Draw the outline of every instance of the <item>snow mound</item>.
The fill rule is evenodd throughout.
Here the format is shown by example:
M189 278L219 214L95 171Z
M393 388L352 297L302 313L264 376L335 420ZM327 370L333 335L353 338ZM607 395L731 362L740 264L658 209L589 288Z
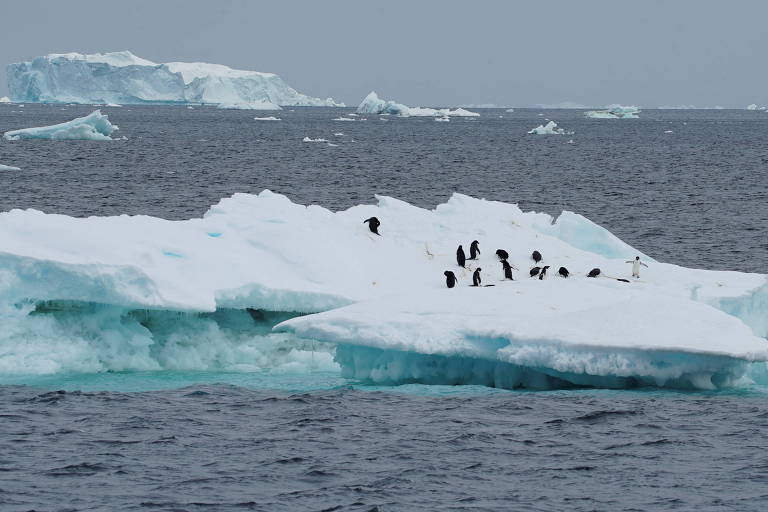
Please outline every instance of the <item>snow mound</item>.
M545 214L521 211L516 205L476 199L458 193L432 211L379 195L377 203L334 212L316 205L297 205L284 196L265 191L257 195L237 194L214 205L202 218L176 222L145 216L71 218L27 209L0 213L0 373L16 371L52 372L168 368L198 369L220 364L227 368L259 368L259 359L279 358L280 348L264 355L260 344L315 342L332 346L345 375L375 382L477 383L505 387L551 388L578 385L629 387L646 384L706 389L733 386L756 362L768 359L768 283L765 275L698 270L654 261L582 216L564 211L556 220ZM465 269L456 266L455 247L479 239L482 254ZM533 248L541 252L550 268L547 280L527 278ZM507 249L510 263L521 269L514 281L502 281L502 268L493 251ZM624 262L638 255L648 264L640 279L627 283L614 278L629 278L631 266ZM380 236L373 235L362 221L376 215L381 221ZM472 272L480 265L485 288L468 287ZM446 289L443 271L456 272L458 288ZM597 266L605 277L591 279L584 275ZM570 269L570 278L556 277L560 265ZM297 351L297 362L309 357L309 351Z
M35 139L62 140L112 140L110 135L119 128L108 121L108 117L97 110L86 116L66 122L49 126L22 129L5 132L4 138L8 140Z
M8 83L12 98L17 101L52 103L104 103L127 104L146 103L177 104L196 103L233 106L237 104L241 108L274 110L278 106L344 106L329 99L313 98L297 92L275 74L232 69L218 64L174 62L159 64L138 57L127 51L109 53L85 55L77 53L51 54L8 66Z
M0 171L17 171L21 170L21 168L0 164Z
M402 117L444 117L448 116L465 117L478 117L481 115L461 108L453 110L447 109L438 109L418 107L411 107L391 101L381 100L373 90L361 103L358 107L357 114L373 114L394 115Z
M589 111L585 112L585 116L589 118L600 119L635 119L639 117L640 110L634 106L624 106L616 104L608 106L605 110Z
M559 135L572 134L575 132L568 132L561 128L558 128L558 125L554 121L550 121L545 125L540 125L533 129L528 132L528 134L547 135Z

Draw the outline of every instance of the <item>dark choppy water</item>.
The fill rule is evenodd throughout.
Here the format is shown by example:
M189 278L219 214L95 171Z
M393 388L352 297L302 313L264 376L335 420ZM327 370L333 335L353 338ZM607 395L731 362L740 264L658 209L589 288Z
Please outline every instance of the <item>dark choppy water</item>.
M277 375L269 373L163 372L140 374L57 375L4 378L0 387L0 510L296 511L529 510L645 510L752 511L768 507L768 393L760 387L728 393L616 392L590 390L535 393L413 385L384 391L348 382L332 371ZM740 111L646 111L639 120L586 120L576 111L483 111L481 119L436 123L430 119L353 122L331 121L349 109L302 109L280 112L281 122L253 121L254 112L179 108L127 107L105 109L128 140L112 142L0 142L0 163L24 168L0 173L0 210L31 207L68 215L148 214L177 219L199 216L222 196L271 188L301 202L313 202L336 209L372 201L375 192L431 207L458 191L553 213L565 208L582 213L654 257L691 266L765 272L768 261L767 222L768 113ZM0 105L0 131L64 121L89 112L90 107ZM576 134L562 137L525 135L547 117ZM304 136L326 138L335 145L300 142Z
M158 393L88 393L42 392L28 388L0 387L0 491L4 510L297 511L530 510L547 511L640 510L759 511L768 506L768 458L764 434L768 426L768 403L763 397L621 392L511 393L440 397L411 396L344 389L292 395L230 387L209 386Z

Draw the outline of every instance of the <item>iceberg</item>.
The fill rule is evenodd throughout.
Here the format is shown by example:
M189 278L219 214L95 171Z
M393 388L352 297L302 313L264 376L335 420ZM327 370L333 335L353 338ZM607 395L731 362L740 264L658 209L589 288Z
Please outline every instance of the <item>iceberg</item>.
M8 131L4 133L4 138L11 141L27 139L70 140L114 140L109 136L119 128L110 122L107 116L97 110L86 116L66 122L49 126L30 128Z
M54 54L38 57L30 61L11 64L7 67L8 83L12 99L16 101L49 103L122 104L208 104L236 108L277 110L281 106L344 106L329 98L325 100L304 95L291 88L277 74L233 69L219 64L173 62L161 64L138 57L127 51L83 55L78 53Z
M11 103L11 101L9 97L5 96L4 97L0 97L0 103Z
M480 114L460 108L452 110L446 108L442 109L438 109L418 107L411 107L391 101L386 101L379 98L375 91L371 91L363 100L357 108L357 114L374 114L393 115L403 117L444 117L448 116L463 117L479 117Z
M528 134L547 135L559 135L572 134L575 132L567 132L563 129L558 127L558 125L554 121L550 121L545 125L540 125L533 129L528 132Z
M600 119L635 119L639 117L640 110L634 106L624 106L616 104L610 105L604 110L586 111L585 116L589 118Z
M0 171L17 171L21 170L21 169L17 167L0 164Z
M516 205L455 195L431 211L389 197L377 196L377 203L334 212L316 205L297 205L284 196L267 191L256 195L236 194L211 207L203 217L179 222L144 216L74 218L31 210L0 212L0 376L4 373L224 367L248 372L283 353L294 354L280 365L305 364L317 348L323 368L338 364L346 376L368 382L395 384L409 382L452 384L474 383L502 387L550 388L574 386L629 387L645 385L706 389L736 386L768 357L768 284L767 275L691 269L652 260L583 216L567 211L558 216L522 211ZM544 254L544 264L570 269L570 278L528 279L526 265L534 248ZM478 238L483 253L465 269L455 266L455 247ZM509 262L523 270L515 281L504 281L501 266L493 253L498 247L509 251ZM641 279L626 283L615 278L630 276L627 261L639 254L648 265ZM375 216L381 220L380 236L372 235L362 220ZM454 270L459 280L458 288L445 289L443 271ZM469 287L472 272L479 266L486 287ZM584 275L596 266L605 277L590 279Z

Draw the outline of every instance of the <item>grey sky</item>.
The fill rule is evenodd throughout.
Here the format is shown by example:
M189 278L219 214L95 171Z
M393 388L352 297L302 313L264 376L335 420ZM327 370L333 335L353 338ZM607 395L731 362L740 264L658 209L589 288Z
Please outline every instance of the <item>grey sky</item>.
M680 105L743 107L749 103L768 104L768 66L764 65L768 42L768 3L764 0L711 1L707 0L464 1L442 0L347 1L139 0L118 3L101 0L3 2L0 6L0 66L47 53L77 51L87 53L128 49L142 57L159 62L178 60L215 62L238 68L276 72L300 92L356 104L372 89L383 97L411 105L447 106L488 103L517 106L571 102L599 106L615 102L645 106ZM0 77L0 96L7 94L4 71Z

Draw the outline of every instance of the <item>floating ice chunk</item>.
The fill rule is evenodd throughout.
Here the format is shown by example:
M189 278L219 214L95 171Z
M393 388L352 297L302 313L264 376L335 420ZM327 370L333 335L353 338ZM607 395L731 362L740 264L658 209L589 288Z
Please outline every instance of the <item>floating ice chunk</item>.
M122 107L122 105L114 103L108 103L104 106L109 107Z
M337 147L338 145L339 144L335 144L328 142L327 145L331 147Z
M21 170L21 169L17 167L0 164L0 171L17 171Z
M748 105L746 108L748 110L758 110L758 105L753 103L753 104Z
M665 134L669 134L673 133L673 130L665 130L664 132Z
M5 96L4 97L0 97L0 103L11 103L11 101L9 97Z
M110 135L119 128L110 123L107 116L96 110L87 116L63 123L49 126L22 129L5 132L4 138L8 140L33 139L72 140L112 140Z
M624 106L616 104L607 106L605 110L588 111L584 113L586 117L598 119L634 119L639 117L640 110L634 106Z
M282 119L273 116L269 116L267 117L254 117L254 120L261 121L279 121Z
M326 139L320 138L313 139L309 137L305 136L303 139L303 142L328 142Z
M558 135L573 134L573 132L566 132L564 129L556 127L558 126L554 121L550 121L545 125L540 125L533 129L528 132L529 134L546 135Z
M451 119L447 116L442 116L444 117L438 117L434 119L437 122L449 122L450 120Z
M454 110L446 109L438 109L418 107L411 107L391 101L386 101L379 98L376 93L372 91L361 103L357 110L358 113L371 114L396 115L402 117L443 117L447 116L466 117L478 117L480 114L460 108Z
M354 121L356 120L348 117L340 117L332 119L334 121Z
M505 112L509 113L513 113L514 111L514 109L512 108L508 108L510 109L506 109Z
M335 135L334 136L340 137L345 135L345 134L341 132L337 132L333 134Z

